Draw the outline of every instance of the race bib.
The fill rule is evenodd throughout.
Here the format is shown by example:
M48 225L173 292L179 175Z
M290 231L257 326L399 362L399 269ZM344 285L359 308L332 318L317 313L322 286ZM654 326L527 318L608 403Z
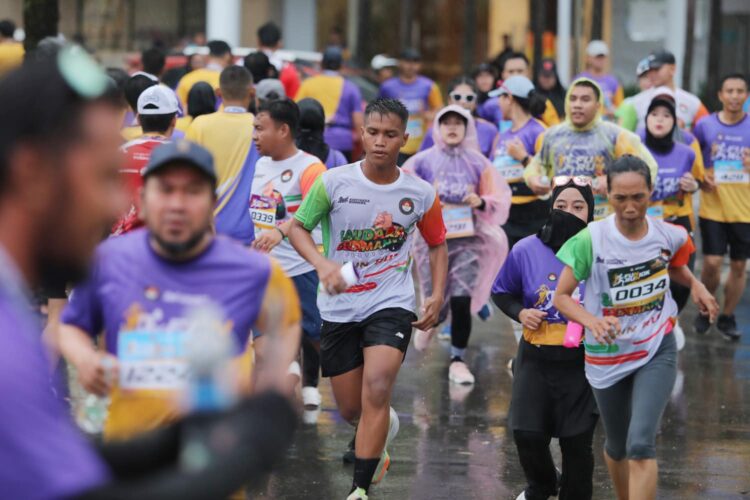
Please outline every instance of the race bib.
M605 307L612 307L617 310L617 316L625 316L634 315L662 307L666 292L669 288L669 280L666 260L660 257L643 263L608 270L608 276L610 289L609 304L604 304Z
M524 168L522 164L506 154L502 154L495 157L493 163L498 173L504 177L506 181L510 182L523 180Z
M600 220L605 218L612 213L612 208L608 202L607 198L600 195L596 195L595 197L594 216L594 220Z
M737 160L718 160L714 162L714 170L715 180L717 184L750 184L750 172L745 171L741 161Z
M406 131L410 139L421 138L423 134L423 120L420 118L408 118L407 124Z
M120 333L118 340L119 384L123 390L181 390L187 382L188 368L185 359L185 336L183 332L167 332L128 331Z
M276 204L273 199L253 194L250 199L250 210L251 218L256 228L263 230L266 229L271 229L275 227L276 219Z
M647 215L652 217L655 218L660 218L658 219L664 218L664 206L660 204L659 205L655 205L651 206L647 209Z
M447 204L443 206L442 213L444 222L446 229L446 239L450 239L475 236L472 208L467 205L449 205Z

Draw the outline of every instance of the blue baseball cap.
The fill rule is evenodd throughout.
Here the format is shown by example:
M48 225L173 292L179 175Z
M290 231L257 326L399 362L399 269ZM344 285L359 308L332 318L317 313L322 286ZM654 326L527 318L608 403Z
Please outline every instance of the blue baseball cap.
M496 97L507 94L524 99L528 99L530 94L535 88L532 82L524 76L520 75L515 75L503 81L500 87L488 93L489 97Z
M163 144L154 149L146 166L142 171L142 176L145 178L152 174L169 165L176 164L191 166L195 168L208 177L216 184L217 178L214 166L213 156L209 151L201 146L186 140L179 140Z

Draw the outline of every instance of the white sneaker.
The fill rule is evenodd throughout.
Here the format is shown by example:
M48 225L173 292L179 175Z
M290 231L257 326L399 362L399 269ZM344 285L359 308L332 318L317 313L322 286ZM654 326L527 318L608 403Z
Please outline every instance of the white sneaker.
M526 500L525 491L522 491L516 499L517 500Z
M684 332L680 326L678 321L674 326L672 332L675 336L676 346L678 352L682 350L686 343L686 338Z
M421 352L427 349L436 329L431 328L426 331L417 329L414 334L414 346L416 350Z
M397 413L393 407L390 407L390 411L389 428L388 433L386 439L385 447L387 448L391 441L395 438L399 431L400 427L400 421Z
M302 388L302 395L303 403L305 407L319 407L321 403L321 395L317 387L307 386Z
M449 380L454 383L461 384L474 384L475 379L465 362L461 361L452 361L449 367Z
M347 500L368 500L368 496L365 491L365 490L361 488L358 488L350 494L347 498Z

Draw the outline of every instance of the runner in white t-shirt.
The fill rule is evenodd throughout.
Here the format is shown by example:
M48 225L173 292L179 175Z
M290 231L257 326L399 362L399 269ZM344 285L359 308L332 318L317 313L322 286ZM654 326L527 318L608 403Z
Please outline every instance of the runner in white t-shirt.
M249 207L256 238L252 246L258 250L270 253L294 283L302 306L303 356L302 396L305 407L312 412L304 414L312 424L317 415L314 411L321 404L321 397L317 388L318 384L321 318L316 304L318 284L318 276L312 265L302 258L286 239L295 213L317 179L327 169L318 158L296 148L295 139L299 126L299 110L297 104L289 99L267 101L259 107L254 123L253 140L256 148L263 157L257 161L253 177ZM257 343L258 353L263 354L263 341L261 337Z
M303 257L314 266L327 293L318 294L318 303L323 321L321 332L321 364L324 376L329 376L339 410L344 419L354 424L359 420L356 435L353 486L348 500L366 499L369 485L381 480L391 461L385 448L397 431L399 420L390 406L391 393L414 328L425 329L436 325L443 300L448 260L440 201L432 186L414 175L401 171L396 164L399 151L407 141L406 126L408 111L398 100L379 99L367 106L363 131L364 161L327 171L317 180L295 216L290 235L291 243ZM428 246L434 293L424 301L422 318L417 321L414 285L412 279L410 250L418 229ZM342 263L352 263L359 276L357 283L348 287L341 274ZM325 257L319 253L310 233L320 223L322 228Z
M627 155L610 164L607 173L608 197L615 214L592 224L572 238L556 254L566 266L558 282L554 305L565 317L586 327L585 348L586 375L593 389L606 431L605 457L618 498L655 498L658 470L655 458L655 441L661 417L673 387L677 371L677 353L674 335L669 335L676 321L677 307L670 293L670 279L690 288L698 309L713 321L718 312L716 300L686 266L695 248L685 229L646 215L652 190L650 170L643 160ZM585 310L572 297L573 291L585 280Z

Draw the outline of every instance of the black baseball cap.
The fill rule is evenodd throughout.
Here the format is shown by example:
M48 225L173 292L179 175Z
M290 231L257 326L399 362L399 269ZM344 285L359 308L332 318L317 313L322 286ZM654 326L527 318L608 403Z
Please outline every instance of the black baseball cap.
M648 58L649 63L649 70L658 69L667 64L676 64L676 60L674 54L669 51L665 50L662 50L651 53Z
M343 60L343 53L340 47L334 46L329 46L324 50L322 58L322 65L325 67L341 67Z
M186 140L180 140L163 144L153 150L148 163L141 173L144 178L157 172L167 166L176 163L192 166L211 179L213 183L217 183L217 178L214 166L213 156L208 150L196 144Z
M404 49L401 53L400 59L408 61L421 61L422 57L419 51L416 48L411 47Z

